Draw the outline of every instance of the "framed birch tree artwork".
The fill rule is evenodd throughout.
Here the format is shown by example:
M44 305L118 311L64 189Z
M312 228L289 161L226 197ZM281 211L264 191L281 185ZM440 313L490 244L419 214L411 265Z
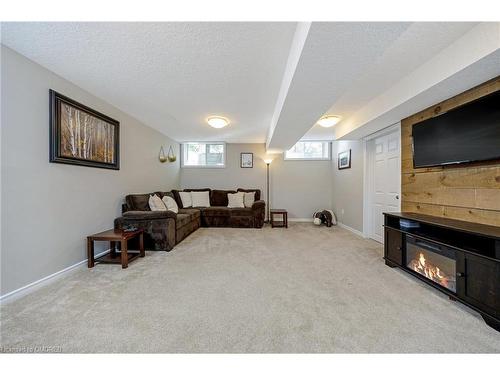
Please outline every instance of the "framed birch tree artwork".
M119 170L119 122L82 104L50 89L50 162L61 163Z

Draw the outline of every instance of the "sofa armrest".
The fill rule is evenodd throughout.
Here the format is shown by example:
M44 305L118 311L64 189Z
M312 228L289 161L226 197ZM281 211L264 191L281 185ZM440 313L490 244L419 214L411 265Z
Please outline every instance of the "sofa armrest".
M176 220L177 214L171 211L128 211L123 213L123 217L127 219L143 220L162 219L166 219L170 218Z
M258 200L253 203L252 208L254 219L254 227L256 228L260 228L264 225L265 215L265 205L266 205L264 200Z
M254 202L252 206L252 210L265 210L265 201L263 200L258 200Z
M176 220L177 214L170 211L127 211L122 216L115 219L114 224L114 229L122 229L128 226L133 226L138 228L144 230L144 245L147 250L158 250L169 251L176 245Z
M125 203L123 203L122 206L122 214L128 211L128 205Z

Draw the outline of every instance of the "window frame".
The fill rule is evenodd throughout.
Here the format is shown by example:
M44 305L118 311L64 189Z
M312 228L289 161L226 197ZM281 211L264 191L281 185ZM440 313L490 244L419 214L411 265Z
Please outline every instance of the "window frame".
M311 142L312 143L327 143L328 147L328 156L326 157L316 158L298 157L300 158L292 157L287 157L287 152L290 150L286 150L283 154L284 160L287 161L331 161L332 159L332 143L331 141L323 140L300 140L291 147L295 147L296 144L301 143Z
M226 163L227 149L226 142L220 141L187 141L185 142L181 142L180 146L181 152L181 163L180 168L194 169L192 168L199 169L217 169L226 168ZM214 145L223 145L223 165L185 165L184 150L186 144L193 144Z

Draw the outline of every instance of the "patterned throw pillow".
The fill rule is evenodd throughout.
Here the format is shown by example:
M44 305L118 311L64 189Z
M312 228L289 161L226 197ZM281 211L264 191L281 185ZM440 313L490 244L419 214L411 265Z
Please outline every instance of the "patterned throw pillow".
M195 207L210 207L210 202L209 191L203 191L201 192L191 192L192 206Z
M255 201L255 192L245 192L244 195L244 206L250 209Z
M168 209L167 208L161 199L155 194L154 195L150 195L149 200L149 206L151 211L165 211Z
M243 208L245 207L244 202L244 193L242 192L239 192L235 193L228 193L228 208Z
M179 196L180 196L183 208L185 208L192 207L192 203L191 192L179 192Z
M174 213L178 213L178 206L174 199L172 197L168 196L164 196L162 199L163 202L168 210L174 212Z

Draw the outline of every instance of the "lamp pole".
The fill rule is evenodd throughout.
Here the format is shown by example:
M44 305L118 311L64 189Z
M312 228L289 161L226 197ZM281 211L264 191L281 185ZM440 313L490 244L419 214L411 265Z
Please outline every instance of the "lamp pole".
M267 207L267 221L269 224L270 220L270 189L269 172L270 162L266 162L267 172L267 198L268 202Z

